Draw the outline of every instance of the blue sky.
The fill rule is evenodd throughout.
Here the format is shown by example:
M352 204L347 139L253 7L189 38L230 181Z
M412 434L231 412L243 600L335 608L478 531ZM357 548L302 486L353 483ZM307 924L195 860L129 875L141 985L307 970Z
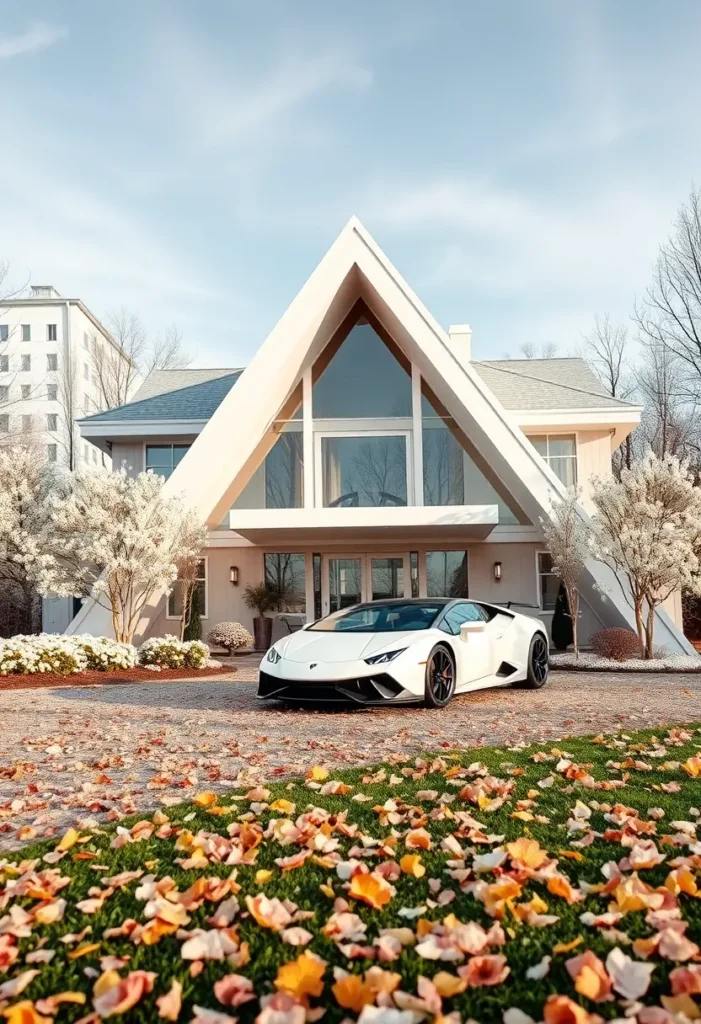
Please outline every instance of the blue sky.
M577 351L597 312L625 319L649 278L651 263L694 179L700 184L701 4L693 0L591 2L477 0L356 0L351 5L319 0L82 2L0 0L0 72L3 97L0 172L0 256L9 260L16 283L27 277L83 299L98 315L121 304L139 312L151 332L178 323L198 365L239 365L248 360L348 218L356 213L441 323L471 322L476 358L498 357L526 342L556 342L564 355Z

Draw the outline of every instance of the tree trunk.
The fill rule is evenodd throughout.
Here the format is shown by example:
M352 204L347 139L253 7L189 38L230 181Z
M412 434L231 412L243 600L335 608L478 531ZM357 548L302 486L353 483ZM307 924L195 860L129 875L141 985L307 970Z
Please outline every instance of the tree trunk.
M643 657L647 657L646 653L647 637L643 620L642 607L642 598L636 598L634 604L636 627L641 647L643 653Z
M576 660L578 660L579 654L578 631L578 620L579 598L579 593L577 587L566 587L568 601L572 626L572 642Z
M654 654L653 645L654 629L655 605L648 603L648 610L646 628L646 645L644 653L644 658L647 660L653 658Z

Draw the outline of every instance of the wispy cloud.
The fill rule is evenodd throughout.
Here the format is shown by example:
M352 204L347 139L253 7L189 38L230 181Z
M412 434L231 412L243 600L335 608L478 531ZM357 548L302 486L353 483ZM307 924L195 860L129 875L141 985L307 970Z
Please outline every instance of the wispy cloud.
M14 35L0 33L0 60L34 53L45 50L68 36L68 31L66 27L52 25L43 21L34 21L21 33Z

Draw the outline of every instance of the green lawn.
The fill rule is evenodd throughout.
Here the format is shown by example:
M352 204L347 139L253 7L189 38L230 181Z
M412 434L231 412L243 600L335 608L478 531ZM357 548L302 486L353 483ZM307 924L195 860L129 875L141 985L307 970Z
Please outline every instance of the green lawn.
M0 1012L13 1024L93 1020L119 1012L128 1020L227 1021L300 1024L325 1007L324 1022L358 1018L383 1024L412 1024L454 1014L453 1020L499 1021L510 1007L548 1024L573 1024L622 1017L630 999L701 1017L701 769L701 730L697 725L609 737L567 739L556 747L489 748L342 771L315 769L316 778L276 783L219 797L198 793L196 800L114 828L66 834L61 843L37 843L0 861ZM523 1021L512 1008L506 1023Z

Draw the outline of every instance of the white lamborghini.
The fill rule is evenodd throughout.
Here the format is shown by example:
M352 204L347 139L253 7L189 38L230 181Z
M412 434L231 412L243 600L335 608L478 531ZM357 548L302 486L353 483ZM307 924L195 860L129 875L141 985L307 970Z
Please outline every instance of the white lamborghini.
M548 639L541 621L502 607L466 599L397 599L361 604L337 611L276 642L267 653L260 667L258 698L290 702L352 701L365 706L422 701L430 707L444 707L455 694L495 686L520 685L537 689L546 683L549 668Z

